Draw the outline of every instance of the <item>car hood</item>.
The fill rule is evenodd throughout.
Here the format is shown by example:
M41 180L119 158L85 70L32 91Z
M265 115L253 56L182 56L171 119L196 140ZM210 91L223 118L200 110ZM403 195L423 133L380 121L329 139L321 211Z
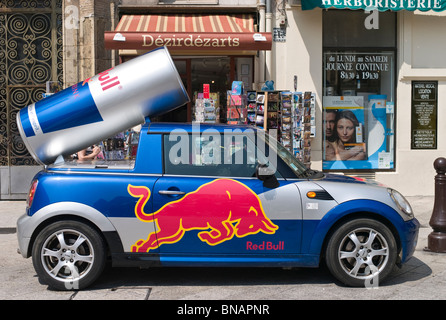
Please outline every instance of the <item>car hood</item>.
M337 174L329 174L325 173L323 178L317 181L335 182L344 183L361 184L374 185L374 186L387 187L384 185L374 180L360 177L352 176L348 176Z
M356 177L352 177L333 174L327 174L323 179L315 180L313 182L330 194L338 204L354 200L374 200L388 205L398 211L398 209L392 200L389 194L387 186L373 180Z

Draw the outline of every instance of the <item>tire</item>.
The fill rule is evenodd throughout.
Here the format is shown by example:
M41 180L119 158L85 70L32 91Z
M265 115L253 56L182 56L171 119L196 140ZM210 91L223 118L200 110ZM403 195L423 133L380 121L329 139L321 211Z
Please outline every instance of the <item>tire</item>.
M393 234L385 225L378 221L372 219L362 218L361 219L351 220L336 229L329 240L327 245L325 254L327 267L335 278L348 286L357 287L376 287L391 273L395 266L398 252L396 242Z
M106 248L104 240L98 232L86 224L76 221L60 221L49 225L42 230L37 236L32 249L32 256L33 264L40 281L57 290L78 290L86 288L94 282L100 275L104 268L106 260Z

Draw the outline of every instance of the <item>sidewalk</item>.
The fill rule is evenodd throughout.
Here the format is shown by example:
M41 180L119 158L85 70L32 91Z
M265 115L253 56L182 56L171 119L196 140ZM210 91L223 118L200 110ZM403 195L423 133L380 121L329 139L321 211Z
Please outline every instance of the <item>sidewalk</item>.
M18 218L25 213L26 203L25 201L18 200L16 201L0 201L0 233L11 232L15 232L16 224Z

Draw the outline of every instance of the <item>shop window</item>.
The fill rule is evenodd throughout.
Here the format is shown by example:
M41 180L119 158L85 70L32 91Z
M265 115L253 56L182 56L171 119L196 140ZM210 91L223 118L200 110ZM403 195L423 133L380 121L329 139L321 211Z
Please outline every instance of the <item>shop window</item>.
M222 93L224 94L229 87L230 81L229 77L230 71L230 58L225 56L220 57L211 57L191 58L192 92L203 92L203 84L210 84L210 92Z
M324 14L324 42L323 65L324 74L323 117L324 129L323 170L394 170L395 110L395 90L396 16L393 12L375 13L374 19L380 19L374 23L374 28L370 29L370 21L366 22L368 15L361 11L327 10Z
M246 58L238 57L240 58L235 58L236 76L236 80L244 82L243 83L244 89L245 91L252 90L253 72L253 61L252 57Z

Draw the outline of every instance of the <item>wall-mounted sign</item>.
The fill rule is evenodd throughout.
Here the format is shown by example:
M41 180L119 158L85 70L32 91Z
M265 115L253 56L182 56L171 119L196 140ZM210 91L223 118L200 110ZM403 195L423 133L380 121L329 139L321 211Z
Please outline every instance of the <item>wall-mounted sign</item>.
M276 42L286 42L286 29L282 28L273 28L273 41Z
M325 9L333 8L340 9L349 9L353 10L362 9L370 11L375 10L384 11L388 10L397 11L402 10L415 11L413 10L427 11L431 10L439 12L446 10L446 0L440 0L417 1L409 0L387 0L383 1L363 0L357 0L353 1L349 0L306 0L302 2L302 10L310 10L319 7Z
M119 36L114 32L105 32L105 45L106 49L124 49L151 50L165 46L172 50L193 50L216 49L225 51L230 50L271 50L272 40L272 33L189 33L181 32L154 32L150 33L146 32L120 32Z
M325 71L334 71L338 72L341 79L344 80L380 80L380 76L385 72L391 72L393 57L392 53L326 53L325 56L324 67Z
M438 81L412 81L412 91L411 114L411 149L437 149L437 120L438 100L437 96L438 88Z

